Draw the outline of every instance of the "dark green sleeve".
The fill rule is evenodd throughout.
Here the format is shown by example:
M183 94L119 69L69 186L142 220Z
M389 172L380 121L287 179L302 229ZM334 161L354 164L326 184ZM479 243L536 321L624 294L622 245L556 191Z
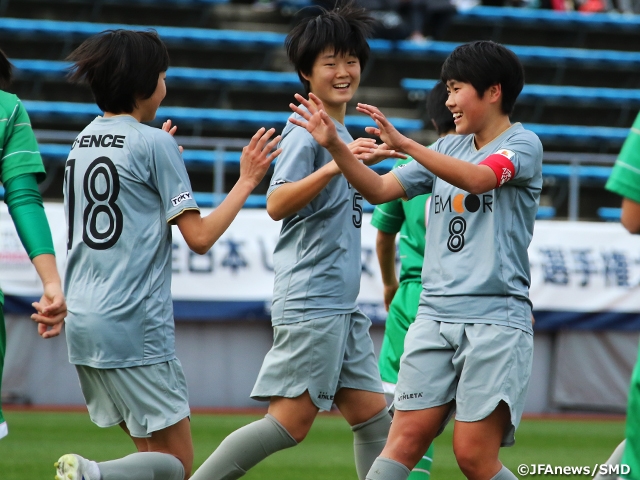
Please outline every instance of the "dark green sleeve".
M42 198L38 190L36 173L17 175L4 182L5 192L5 200L19 236L24 247L28 254L30 259L43 254L55 254L51 233L44 210Z

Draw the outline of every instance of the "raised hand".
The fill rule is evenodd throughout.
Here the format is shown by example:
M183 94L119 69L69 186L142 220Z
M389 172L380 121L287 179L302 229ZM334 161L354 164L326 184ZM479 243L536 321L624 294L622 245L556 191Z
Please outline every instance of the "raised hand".
M362 155L358 157L368 166L374 165L378 163L383 160L390 158L402 159L406 159L408 156L395 150L390 149L386 143L382 143L382 144L374 146L377 147L372 151L368 153Z
M321 146L328 148L333 144L341 141L338 135L335 125L330 117L325 111L321 100L311 92L308 100L296 93L295 98L309 111L306 111L292 103L289 105L292 110L304 118L304 121L290 116L289 121L294 124L306 129Z
M390 148L388 149L402 151L402 147L407 138L395 129L395 128L386 118L382 112L377 107L370 105L359 103L357 105L357 111L369 115L376 123L377 127L366 127L366 132L377 136Z
M177 126L172 126L172 121L169 119L163 123L162 126L162 130L163 130L174 136L176 131L177 131ZM182 153L185 149L181 146L179 146L179 151Z
M281 153L282 149L280 148L272 152L273 148L277 145L281 138L280 134L270 141L269 140L275 132L275 128L271 128L267 132L263 126L254 135L248 145L243 148L240 160L240 178L252 182L256 187L264 177L274 159Z

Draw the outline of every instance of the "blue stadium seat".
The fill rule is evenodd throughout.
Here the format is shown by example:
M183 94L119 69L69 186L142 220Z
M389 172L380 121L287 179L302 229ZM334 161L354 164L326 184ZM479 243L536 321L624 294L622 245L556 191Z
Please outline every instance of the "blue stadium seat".
M530 101L550 103L565 103L574 105L587 104L596 104L601 105L605 104L636 108L640 107L640 90L634 89L599 88L568 86L538 85L526 84L517 101ZM425 93L431 90L438 80L405 78L400 81L403 89L409 92Z
M606 221L619 222L621 217L621 208L599 207L597 211L599 218Z
M273 127L279 130L284 126L290 116L288 112L257 111L249 110L205 109L182 107L160 107L157 114L158 119L170 118L177 124L213 124L223 127L233 128L244 127L248 128ZM34 101L24 100L23 104L31 117L43 120L72 120L88 122L101 113L98 107L94 104L82 103ZM415 131L423 128L423 122L417 119L389 118L399 131ZM364 115L354 116L346 115L345 120L346 127L354 129L363 129L367 126L375 126L372 120Z
M626 69L640 67L640 52L626 52L606 50L593 50L570 48L559 48L515 45L510 47L524 63L544 63L552 65ZM156 30L166 43L198 45L202 47L229 46L236 48L256 48L260 49L282 47L285 35L280 33L172 27L158 26ZM40 37L79 40L107 29L122 28L147 30L149 26L79 22L73 22L8 18L0 18L0 34L8 34L15 38L26 37ZM444 58L458 45L457 43L435 41L422 44L409 41L393 41L373 39L370 43L372 51L379 54L398 55Z
M603 183L611 176L612 167L598 166L589 166L581 165L575 167L577 170L578 178L582 180L590 180L599 181ZM551 176L564 179L567 179L571 177L574 168L570 165L550 164L543 164L542 171L543 176Z
M550 27L580 29L585 28L591 30L609 30L618 31L622 30L637 31L640 26L640 17L632 15L622 15L615 13L601 13L559 12L554 10L519 8L480 6L471 9L458 12L457 20L470 20L476 24L483 23L493 25L516 25L542 27Z
M550 206L539 206L536 215L536 219L551 219L555 217L556 215L556 210L554 207Z
M167 83L204 84L209 87L221 85L246 88L250 87L285 88L298 88L302 86L296 72L280 72L245 70L206 69L182 67L170 67L167 73ZM15 67L16 77L32 75L36 77L63 79L67 73L71 63L60 61L41 60L11 59L12 63Z

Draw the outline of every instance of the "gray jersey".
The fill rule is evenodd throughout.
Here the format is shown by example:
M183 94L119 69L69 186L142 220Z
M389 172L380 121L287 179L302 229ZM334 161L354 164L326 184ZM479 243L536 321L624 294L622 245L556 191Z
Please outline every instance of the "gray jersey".
M498 153L508 157L515 168L515 175L500 187L480 195L470 194L438 178L415 161L393 171L409 198L432 192L426 241L425 259L422 274L423 288L418 316L448 322L487 323L517 327L531 333L531 303L529 299L530 273L527 249L531 240L542 183L542 146L536 135L516 123L481 150L476 150L473 135L462 136L450 135L439 140L432 148L439 152L477 165L492 154Z
M68 255L65 283L68 306L66 333L71 363L98 368L119 368L159 363L174 358L174 328L171 292L171 230L169 222L186 209L197 209L192 193L189 179L176 142L167 132L141 124L128 115L109 118L98 117L81 132L74 143L65 167L65 205L68 229Z
M292 323L335 314L344 314L356 311L356 299L359 292L361 269L361 247L360 230L362 222L362 196L340 175L333 178L317 197L295 214L283 220L280 236L274 252L275 277L272 310L272 324ZM283 149L277 161L268 195L283 184L298 181L308 176L332 160L331 154L317 143L305 129L288 122L283 131L280 145ZM354 141L344 126L334 120L340 137L346 144Z

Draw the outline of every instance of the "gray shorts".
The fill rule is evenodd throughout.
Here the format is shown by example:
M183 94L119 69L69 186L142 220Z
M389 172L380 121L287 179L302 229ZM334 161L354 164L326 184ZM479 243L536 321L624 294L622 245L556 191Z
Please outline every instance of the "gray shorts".
M511 415L511 426L506 430L501 446L511 446L515 443L514 434L522 416L531 372L533 355L533 335L516 328L487 324L449 323L418 318L408 331L405 343L405 352L401 360L398 384L396 388L394 405L397 410L419 410L443 405L455 400L455 404L440 429L440 434L453 414L458 421L467 422L479 421L489 416L502 400L508 405Z
M273 396L296 398L308 390L314 404L321 410L330 410L336 392L342 388L348 388L383 393L382 386L372 341L369 335L370 321L362 312L358 311L353 313L319 318L297 323L274 326L274 345L266 355L251 396L257 400L267 400Z
M190 415L186 382L180 362L177 358L167 362L144 366L113 369L99 369L81 365L76 365L82 391L87 405L91 420L100 427L109 427L125 422L132 437L149 438L152 432L161 430L177 423Z

